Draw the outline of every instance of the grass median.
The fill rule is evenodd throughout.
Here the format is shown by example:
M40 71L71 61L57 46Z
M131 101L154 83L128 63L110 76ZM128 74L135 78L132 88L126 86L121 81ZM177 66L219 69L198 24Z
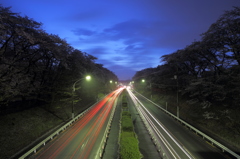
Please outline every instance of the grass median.
M142 158L142 156L139 150L138 141L138 140L134 131L134 127L132 122L131 115L129 111L123 111L125 110L127 106L126 94L124 91L122 101L123 109L121 121L121 126L120 145L120 158L123 159L138 159Z

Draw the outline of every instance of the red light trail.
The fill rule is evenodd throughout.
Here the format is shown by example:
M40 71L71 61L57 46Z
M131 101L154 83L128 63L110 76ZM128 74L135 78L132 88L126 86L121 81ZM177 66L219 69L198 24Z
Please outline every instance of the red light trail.
M30 158L35 158L39 159L44 158L52 159L61 158L68 158L72 159L77 158L88 158L96 154L95 150L100 146L98 141L102 139L104 130L105 131L109 117L113 109L114 103L117 98L123 89L119 89L114 91L107 96L103 99L90 110L71 127L63 133L58 137L45 146L41 151Z

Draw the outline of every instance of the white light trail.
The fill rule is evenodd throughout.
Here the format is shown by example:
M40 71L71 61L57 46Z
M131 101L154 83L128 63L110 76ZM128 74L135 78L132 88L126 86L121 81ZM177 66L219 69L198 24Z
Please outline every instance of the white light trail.
M161 127L161 128L168 136L181 150L189 159L193 159L195 158L191 156L174 138L168 131L146 108L132 92L128 89L127 90L138 111L142 116L148 123L149 126L151 126L152 131L155 133L162 143L161 146L162 146L173 156L171 157L177 158L181 158L177 152L175 151L171 145L164 137L158 129L154 122L158 124L157 125Z

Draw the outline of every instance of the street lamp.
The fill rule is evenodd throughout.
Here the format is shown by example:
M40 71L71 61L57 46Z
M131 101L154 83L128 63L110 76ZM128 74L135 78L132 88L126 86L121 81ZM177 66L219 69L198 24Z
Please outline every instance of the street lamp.
M150 85L151 97L151 101L152 99L152 84L150 80Z
M179 106L178 93L178 79L177 75L174 75L174 79L176 79L177 83L177 118L179 118Z
M72 87L72 120L74 117L74 95L76 88L75 87L76 83L77 83L82 80L85 79L83 78L80 79L74 82L73 86ZM87 80L88 82L91 78L91 76L87 75L85 78Z
M149 88L150 86L151 96L151 101L152 99L152 84L150 79L150 84ZM145 83L145 79L142 79L142 83Z
M88 82L91 78L90 74L89 76L88 74L86 77L86 80L88 80Z

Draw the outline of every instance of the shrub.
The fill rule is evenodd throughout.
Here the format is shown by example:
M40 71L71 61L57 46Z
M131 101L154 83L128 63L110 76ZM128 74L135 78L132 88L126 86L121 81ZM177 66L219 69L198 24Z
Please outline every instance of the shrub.
M121 137L120 143L121 145L121 152L120 150L121 159L139 159L141 158L141 154L139 150L138 144L138 140L134 137L134 133L132 132L122 132Z
M129 132L133 131L133 126L132 121L130 116L124 116L123 114L122 119L122 131L131 131Z
M139 150L138 143L138 139L137 139L133 130L134 130L133 123L132 124L131 114L127 111L123 111L122 116L121 122L122 120L121 126L122 128L120 140L120 151L121 159L139 159L141 158L141 154Z

